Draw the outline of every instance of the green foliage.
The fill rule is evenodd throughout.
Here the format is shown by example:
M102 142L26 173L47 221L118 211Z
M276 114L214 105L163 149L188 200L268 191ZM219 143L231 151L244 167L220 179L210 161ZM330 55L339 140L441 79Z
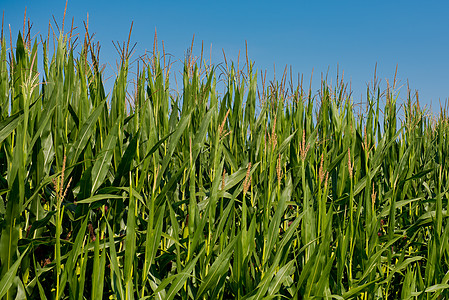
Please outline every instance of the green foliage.
M248 59L244 71L227 64L223 73L226 87L222 98L218 94L216 69L188 57L184 64L183 85L180 95L170 94L169 67L157 52L144 59L138 70L134 95L128 99L129 48L121 48L121 63L111 94L106 96L95 46L90 43L89 34L77 59L69 36L60 33L51 61L48 57L47 42L43 43L44 71L40 82L36 59L37 45L19 35L14 52L8 52L5 41L1 41L0 68L0 297L67 299L247 299L358 298L365 299L396 298L438 299L448 297L449 273L448 171L449 125L445 109L436 120L420 108L417 98L407 95L403 120L399 118L394 88L383 91L376 85L368 90L365 110L357 116L342 79L334 88L324 81L319 94L315 96L283 78L280 82L257 85L257 73Z

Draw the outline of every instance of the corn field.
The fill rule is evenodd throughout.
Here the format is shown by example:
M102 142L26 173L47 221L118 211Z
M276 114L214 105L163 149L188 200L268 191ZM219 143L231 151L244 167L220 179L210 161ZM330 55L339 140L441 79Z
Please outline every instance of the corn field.
M365 104L357 107L341 77L333 87L323 78L319 92L315 94L285 73L281 80L269 82L257 72L248 57L243 68L227 62L221 68L189 55L185 60L181 91L174 92L165 54L157 51L139 60L138 67L130 72L130 44L117 45L121 58L112 91L106 94L99 56L99 48L86 29L84 42L77 44L70 33L60 33L50 50L50 40L32 40L29 34L19 35L14 48L2 35L0 57L0 299L218 299L441 299L449 297L449 223L447 217L449 194L449 126L446 108L442 107L438 117L434 117L419 105L417 96L408 91L401 111L394 83L383 90L376 84L367 89ZM220 77L224 82L224 92L217 90Z

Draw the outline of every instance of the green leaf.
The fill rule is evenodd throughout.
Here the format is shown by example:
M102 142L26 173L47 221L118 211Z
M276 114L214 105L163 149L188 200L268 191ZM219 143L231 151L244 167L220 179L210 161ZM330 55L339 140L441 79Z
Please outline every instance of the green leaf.
M276 274L274 278L270 284L268 291L268 296L274 295L278 292L280 288L282 283L284 283L287 279L293 272L295 268L294 265L295 262L296 261L292 260L289 262L281 268L280 269Z
M18 269L23 258L28 251L28 247L14 263L5 274L0 281L0 298L2 298L7 293L11 286L15 278Z
M20 111L9 117L1 121L0 122L0 143L4 143L2 142L15 130L18 125L23 119L24 118L23 111Z
M80 155L86 146L88 142L95 130L95 125L101 113L104 109L104 104L106 100L105 98L98 106L89 116L86 121L83 125L75 142L71 148L67 158L69 165L73 165Z
M196 298L200 299L203 295L208 290L214 285L216 285L218 279L230 268L229 262L232 254L234 250L234 246L238 238L240 238L240 235L238 235L232 239L220 255L216 259L210 268L206 276L199 287L198 292Z
M78 201L74 204L90 204L98 201L112 199L122 199L126 198L125 196L121 196L110 194L97 194L97 195L89 197L89 198Z
M190 277L193 270L199 258L203 257L204 247L203 247L198 254L196 254L194 258L191 260L189 262L182 271L179 272L179 274L170 287L169 291L167 292L166 299L168 300L172 300L183 286L186 282L187 278ZM161 290L157 289L154 293L158 293Z
M100 151L99 155L97 155L95 163L92 169L92 181L91 194L93 194L103 182L111 165L111 160L113 153L117 140L118 134L117 129L118 131L118 123L116 123L109 133L103 146Z

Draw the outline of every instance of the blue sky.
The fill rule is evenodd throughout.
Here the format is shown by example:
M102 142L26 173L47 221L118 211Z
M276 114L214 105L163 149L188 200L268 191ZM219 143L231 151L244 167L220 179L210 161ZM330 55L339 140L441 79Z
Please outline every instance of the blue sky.
M111 41L127 41L130 24L134 21L131 43L137 42L135 58L147 50L152 51L154 32L156 27L159 41L164 40L165 51L173 55L172 61L182 60L194 33L195 37L194 55L199 56L202 40L208 54L212 44L212 61L216 64L223 62L222 48L226 53L228 60L236 60L240 49L243 62L246 40L248 44L248 54L258 70L267 70L268 79L272 79L275 65L278 78L286 65L293 70L293 74L304 74L304 81L308 82L313 71L313 88L318 90L321 73L329 72L329 78L335 80L337 65L344 71L346 82L351 82L354 101L359 103L366 92L366 86L373 80L374 68L377 62L377 76L385 84L385 79L392 81L398 64L399 100L405 100L407 79L412 90L418 90L421 104L431 105L434 112L438 112L440 99L443 103L449 96L449 1L443 1L280 1L276 2L252 1L97 1L71 0L67 5L66 30L73 16L81 38L84 33L82 22L89 16L89 32L96 32L95 39L101 43L101 63L108 64L106 71L111 74L118 56ZM27 15L33 24L32 33L47 36L48 21L54 16L61 23L65 4L64 0L50 1L0 0L0 6L5 14L5 27L11 26L15 42L18 30L22 29L24 11L27 6Z

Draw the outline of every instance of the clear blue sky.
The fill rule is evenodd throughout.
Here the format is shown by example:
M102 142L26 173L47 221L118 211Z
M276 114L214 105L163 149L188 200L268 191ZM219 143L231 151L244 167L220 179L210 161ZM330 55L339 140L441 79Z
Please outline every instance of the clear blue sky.
M208 53L212 44L212 60L215 64L223 62L222 49L226 52L228 59L236 61L239 49L244 59L245 40L248 44L249 58L254 62L257 70L268 70L268 77L272 79L275 64L278 78L285 65L291 66L294 74L302 73L307 83L314 69L314 90L319 87L320 74L329 71L329 78L335 78L337 66L345 72L345 80L352 83L354 101L359 102L366 89L366 85L373 79L374 67L377 62L377 75L385 85L385 79L392 81L397 63L401 99L405 99L407 78L412 90L419 90L421 104L431 105L434 112L439 110L439 99L443 102L449 97L449 1L404 1L400 0L378 1L280 1L276 2L252 1L136 1L69 0L65 25L67 30L73 16L82 39L84 31L82 23L89 12L89 30L96 33L95 38L101 45L101 63L115 66L115 61L118 57L111 41L127 41L130 24L134 21L131 43L137 42L135 58L146 50L152 51L154 32L157 27L159 41L164 40L165 50L174 56L173 60L182 60L194 33L195 39L194 55L199 56L202 40ZM0 8L5 12L5 27L11 26L15 42L18 30L22 29L24 11L27 6L27 15L33 24L32 32L47 35L48 22L53 16L61 23L65 4L65 0L51 1L0 0Z

